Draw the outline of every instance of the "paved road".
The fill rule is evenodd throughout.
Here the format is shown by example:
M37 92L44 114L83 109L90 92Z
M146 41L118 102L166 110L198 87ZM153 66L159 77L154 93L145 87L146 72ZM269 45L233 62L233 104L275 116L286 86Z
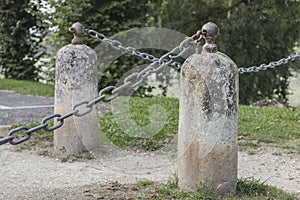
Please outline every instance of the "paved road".
M54 98L49 98L32 96L16 94L9 91L0 90L0 125L9 125L16 124L24 122L32 122L41 121L42 118L48 115L53 114L54 104Z

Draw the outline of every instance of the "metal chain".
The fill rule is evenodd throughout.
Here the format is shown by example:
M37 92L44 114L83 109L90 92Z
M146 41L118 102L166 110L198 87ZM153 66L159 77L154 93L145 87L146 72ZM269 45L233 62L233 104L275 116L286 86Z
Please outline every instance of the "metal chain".
M64 115L56 114L49 115L42 119L40 125L30 128L27 126L21 126L10 130L7 136L0 139L0 145L8 143L15 145L22 143L30 139L33 132L40 130L51 131L58 129L64 124L64 120L72 116L81 117L91 112L94 105L100 102L108 102L116 98L121 94L122 90L129 88L133 89L142 84L149 75L160 71L167 66L171 66L177 69L181 69L181 63L175 62L172 60L181 56L190 49L196 38L197 34L187 38L181 42L178 46L159 58L147 53L140 52L133 47L129 47L123 46L121 42L117 40L111 40L104 35L93 30L87 30L90 37L100 40L109 44L116 49L123 50L133 55L152 62L144 69L139 72L134 73L125 78L122 85L118 86L108 86L100 90L98 97L90 101L84 101L76 104L72 107L72 111ZM247 68L239 68L238 70L240 74L260 71L275 67L289 62L300 56L300 52L291 55L286 58L283 58L278 61L274 61L267 64L263 64L259 66L254 66ZM57 125L50 126L48 121L56 119ZM111 93L111 97L106 97L105 93ZM23 136L16 137L15 134L22 134ZM85 111L80 111L81 106ZM196 41L200 41L198 37Z
M238 72L241 74L254 72L258 72L264 70L265 70L276 67L281 65L286 64L290 61L293 61L295 58L300 57L300 51L294 54L289 55L287 58L283 58L277 61L270 62L269 64L262 64L258 66L253 66L248 68L244 68L242 67L238 69Z
M101 101L104 102L108 102L116 98L121 94L122 90L129 88L133 89L142 84L149 75L153 73L157 73L167 66L171 65L175 66L179 65L172 60L179 57L187 51L188 51L191 45L194 40L194 36L187 38L181 42L179 46L176 47L169 52L159 58L157 58L152 55L144 53L139 52L131 47L126 47L122 46L120 42L113 40L103 38L103 34L96 33L96 34L95 37L107 41L115 48L126 49L132 53L151 61L152 63L150 64L144 69L139 72L134 73L125 78L122 85L118 86L108 86L100 90L98 97L90 101L83 101L76 104L72 107L72 111L68 113L63 115L59 114L53 114L46 117L42 119L40 125L30 128L27 126L21 126L10 130L7 136L0 139L0 145L7 143L14 145L22 143L30 139L33 132L40 130L51 131L55 130L59 128L64 125L64 120L72 116L81 117L89 113L93 110L93 106ZM47 122L56 119L57 124L50 127ZM112 95L110 97L106 97L105 93L109 93ZM18 133L19 137L15 137ZM93 30L92 33L95 33Z
M152 62L156 62L160 59L154 56L154 55L143 52L140 51L133 47L129 46L124 46L121 41L113 39L111 39L105 36L105 35L94 30L87 30L88 35L93 38L99 40L108 44L113 48L118 50L122 50L134 56L136 56L144 60L146 60ZM180 69L182 64L178 62L172 62L168 65L177 70L179 70ZM190 48L187 46L182 46L179 48ZM179 49L177 50L181 50L183 49Z
M110 45L114 48L118 50L123 50L128 53L132 55L137 56L145 60L149 61L153 63L158 61L159 59L156 57L150 54L138 51L136 48L123 46L121 42L117 40L113 40L106 37L105 35L93 30L87 30L89 36L93 38L97 39ZM257 72L269 69L269 68L273 68L281 65L286 64L290 61L293 61L295 58L300 57L300 50L298 53L292 54L286 58L283 58L277 61L270 62L269 64L262 64L258 66L254 66L246 68L242 67L238 69L239 74L249 73L253 72ZM171 62L169 65L177 70L181 69L182 64L178 62ZM179 45L176 50L176 47L172 50L174 54L175 52L176 51L180 51L183 46L179 47ZM199 32L190 38L196 39L195 38L195 36L199 36ZM177 54L176 58L182 56L182 54ZM196 41L200 41L201 37ZM190 48L190 46L186 47L183 48Z

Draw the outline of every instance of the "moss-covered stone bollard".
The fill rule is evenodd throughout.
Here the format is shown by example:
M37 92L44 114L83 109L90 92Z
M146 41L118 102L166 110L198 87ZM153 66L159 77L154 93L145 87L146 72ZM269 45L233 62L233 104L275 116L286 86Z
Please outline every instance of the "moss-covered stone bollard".
M88 101L94 99L97 95L98 76L96 62L97 57L95 51L89 47L81 43L82 42L81 37L84 32L84 28L80 23L76 23L69 29L74 35L72 43L60 49L57 54L56 63L55 90L55 112L63 115L72 112L72 107L77 104L85 100ZM66 119L63 126L54 131L54 149L57 155L63 156L74 155L78 154L87 150L93 149L98 146L98 127L96 110L95 109L87 115L80 117L73 116Z
M198 186L203 185L216 188L219 195L227 195L236 191L237 177L237 156L238 150L237 143L238 121L238 73L236 64L228 57L224 54L217 51L217 47L214 41L219 32L217 26L213 23L207 23L202 27L201 32L206 41L201 53L194 54L187 59L182 67L180 85L180 100L179 123L178 148L178 157L177 170L180 188L188 190L196 190Z

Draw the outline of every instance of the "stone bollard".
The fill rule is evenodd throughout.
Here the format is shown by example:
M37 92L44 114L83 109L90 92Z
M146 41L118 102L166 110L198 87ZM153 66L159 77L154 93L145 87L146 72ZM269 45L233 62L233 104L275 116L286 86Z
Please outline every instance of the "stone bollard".
M56 65L55 88L55 112L63 115L72 112L72 107L77 104L85 100L89 101L93 99L97 96L98 76L96 62L97 57L95 51L82 43L81 37L85 30L82 24L76 23L70 28L70 32L74 33L74 37L71 44L65 46L59 50L57 54ZM80 117L73 116L66 119L63 126L54 131L54 150L56 154L62 156L75 155L98 146L98 127L96 110L95 109L87 115ZM85 105L79 107L83 108Z
M180 188L188 190L196 190L198 186L208 186L217 189L217 193L222 196L235 193L237 184L237 155L238 149L237 145L238 119L238 73L236 64L228 57L224 54L217 51L217 47L214 41L219 32L218 27L212 22L206 24L202 27L201 32L206 41L201 53L194 54L187 59L182 67L180 85L179 133L178 134L178 151L177 172Z

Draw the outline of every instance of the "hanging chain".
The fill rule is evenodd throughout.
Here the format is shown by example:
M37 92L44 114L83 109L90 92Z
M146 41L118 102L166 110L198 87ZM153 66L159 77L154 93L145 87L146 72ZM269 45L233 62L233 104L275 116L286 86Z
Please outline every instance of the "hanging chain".
M270 69L281 65L286 64L290 61L293 61L295 58L300 57L300 51L294 54L289 55L287 58L283 58L277 61L270 62L269 64L262 64L259 66L254 66L247 68L243 68L243 67L238 69L239 73L241 74L254 72L258 72L264 70Z
M159 58L155 57L155 56L148 53L142 52L133 47L129 46L124 46L121 41L113 39L111 39L105 36L105 35L94 30L86 30L89 36L93 38L101 41L108 44L113 48L118 50L122 50L127 53L132 54L130 55L136 56L144 60L149 61L153 63L159 61ZM168 65L177 70L179 70L180 69L182 64L178 62L173 62L173 61ZM184 49L185 48L189 48L190 45L186 46L182 45L179 47L178 45L178 50L180 51ZM175 51L177 50L172 49ZM181 55L177 56L180 57ZM195 37L195 36L196 35L192 36Z
M118 97L122 92L124 90L129 88L134 89L142 84L146 79L149 76L153 73L157 73L167 66L171 66L176 69L181 69L181 63L172 61L176 58L180 57L190 49L195 42L200 40L203 37L197 33L191 37L189 37L184 40L176 47L159 58L147 53L144 53L139 51L133 47L127 46L129 47L123 46L121 42L117 40L113 40L108 38L104 35L93 30L87 30L89 36L109 44L115 49L122 50L130 54L151 62L147 67L139 72L135 72L126 77L120 86L108 86L100 90L98 97L90 101L84 101L76 104L72 107L72 111L64 115L58 114L54 114L44 117L40 124L32 128L25 126L21 126L10 130L7 136L0 139L0 145L7 143L14 145L22 143L30 139L33 132L40 130L51 131L55 130L61 127L66 119L73 116L80 117L86 115L92 111L94 105L100 102L108 102ZM300 57L300 52L291 55L286 58L283 58L278 61L274 61L267 64L262 64L259 66L254 66L247 68L239 68L238 70L240 74L260 71L279 66L294 60L295 58ZM48 121L56 119L56 125L50 126ZM107 93L111 93L109 97L106 96Z
M113 40L109 38L108 39L105 35L93 30L87 30L88 35L93 38L97 39L110 45L114 48L118 50L122 50L130 54L141 58L141 59L149 61L153 63L158 61L159 59L156 57L150 54L138 51L136 48L123 46L121 42L117 40ZM300 51L298 52L290 55L286 58L283 58L277 61L270 62L269 64L262 64L258 66L254 66L246 68L242 67L238 69L239 74L249 73L253 72L257 72L273 68L281 65L286 64L290 61L293 61L295 58L300 57ZM182 64L178 62L171 62L169 65L177 70L181 69ZM197 42L199 42L202 38L198 31L196 34L191 37L192 38ZM183 46L179 48L179 45L177 48L173 49L173 53L178 50L179 52ZM182 56L182 54L177 54L176 58ZM190 46L186 47L184 48L190 48Z
M83 101L74 105L71 112L63 115L59 114L53 114L46 117L42 119L40 125L30 128L27 126L21 126L10 130L7 136L0 139L0 145L7 143L14 145L22 143L30 139L33 132L40 130L51 131L55 130L59 128L64 125L64 120L72 116L81 117L90 113L93 109L94 105L100 102L108 102L116 98L120 95L123 90L128 89L134 89L142 84L148 76L149 76L153 73L157 73L167 66L171 65L175 67L181 66L180 63L173 62L173 59L178 58L190 49L192 44L195 40L195 36L189 37L184 40L176 47L170 51L159 58L147 53L142 53L138 51L132 47L124 47L120 42L115 40L111 40L107 38L101 34L94 31L89 31L91 37L93 37L109 43L115 48L125 50L144 59L151 61L152 63L150 64L144 69L139 72L134 72L124 79L123 83L119 86L108 86L100 90L98 97L90 101ZM52 126L51 126L46 122L56 119L57 124ZM107 93L111 93L109 97L106 96Z

